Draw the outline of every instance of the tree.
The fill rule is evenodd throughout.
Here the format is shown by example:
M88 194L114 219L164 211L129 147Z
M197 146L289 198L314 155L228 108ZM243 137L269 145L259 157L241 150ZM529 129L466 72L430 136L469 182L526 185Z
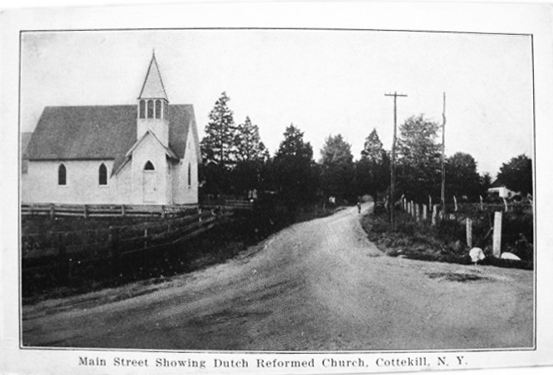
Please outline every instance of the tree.
M486 196L487 190L491 187L492 181L490 174L486 172L481 176L480 177L480 186L479 195L483 197Z
M233 118L233 113L228 106L229 98L224 91L215 104L209 115L209 121L205 128L206 135L201 142L202 157L204 164L213 164L223 168L229 168L233 166L236 160L236 149L235 145L236 135L236 128Z
M280 144L279 148L272 163L275 187L279 193L280 196L290 208L296 208L300 205L315 200L318 182L317 170L312 158L313 154L312 147L309 142L305 142L303 138L304 133L292 124L285 129L284 135L284 139Z
M259 130L258 126L252 123L249 117L246 117L245 122L237 126L235 140L237 161L258 161L266 159L268 156L268 152L265 146L260 139Z
M498 174L497 178L498 182L504 184L507 188L516 192L519 192L525 195L532 192L532 160L524 154L518 156L513 158L508 162L503 164Z
M400 135L398 141L398 161L397 176L399 191L403 191L408 198L421 201L426 200L428 195L439 196L441 175L440 145L436 143L437 134L439 125L424 118L423 115L410 117L400 128Z
M236 156L237 160L236 165L232 172L232 186L236 193L241 194L250 190L259 189L261 180L261 174L265 162L269 159L269 154L263 143L260 139L258 126L253 124L248 116L243 123L238 125L235 141L236 147Z
M332 195L341 198L351 198L353 191L354 166L352 153L350 144L343 139L342 135L339 134L335 136L329 136L326 140L321 152L321 158L320 162L321 168L321 186L324 192L328 195Z
M453 195L459 198L465 196L472 201L477 200L481 188L480 181L480 177L477 171L477 165L475 160L470 154L459 152L446 159L446 192L449 197Z
M385 190L389 185L390 169L390 159L379 138L376 129L373 129L369 136L365 140L364 147L361 153L361 158L356 164L356 176L357 192L361 195L369 193L376 203L378 192Z

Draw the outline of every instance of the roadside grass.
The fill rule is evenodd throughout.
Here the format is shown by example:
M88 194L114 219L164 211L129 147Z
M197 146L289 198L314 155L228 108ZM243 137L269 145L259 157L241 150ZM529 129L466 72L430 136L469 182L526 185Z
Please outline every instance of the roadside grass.
M454 220L444 220L434 227L414 220L407 214L401 211L396 211L396 231L391 232L387 212L377 205L374 212L364 215L361 219L361 223L370 241L376 244L378 248L386 254L393 257L402 257L427 261L433 261L462 264L467 265L472 264L470 256L468 255L469 249L462 239L464 235L464 227ZM496 258L492 256L491 239L485 239L480 245L487 257L479 264L511 268L518 268L532 270L533 266L532 258L519 261ZM478 231L483 231L480 227L475 231L483 237ZM532 255L532 249L525 251Z

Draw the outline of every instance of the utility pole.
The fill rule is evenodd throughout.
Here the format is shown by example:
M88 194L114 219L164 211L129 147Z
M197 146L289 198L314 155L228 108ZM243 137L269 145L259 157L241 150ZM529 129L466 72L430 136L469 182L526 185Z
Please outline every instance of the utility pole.
M390 209L390 218L391 228L393 232L395 230L394 209L394 203L395 181L395 154L397 131L397 97L408 97L404 94L398 94L397 91L392 94L385 94L385 96L389 96L394 98L394 128L393 133L392 152L390 174L390 203L389 201Z
M443 100L442 123L442 142L441 165L441 171L442 175L441 184L441 196L442 212L444 216L446 213L445 189L445 131L446 117L445 113L446 107L446 94L444 91L443 96Z

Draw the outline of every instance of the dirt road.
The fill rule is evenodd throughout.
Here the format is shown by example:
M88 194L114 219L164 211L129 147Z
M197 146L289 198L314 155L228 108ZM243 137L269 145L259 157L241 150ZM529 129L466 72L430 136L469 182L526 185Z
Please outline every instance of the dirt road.
M533 339L532 272L520 270L426 262L384 256L367 238L360 225L356 208L341 211L330 217L293 225L229 262L156 284L139 283L65 299L44 301L23 309L23 336L25 345L178 349L343 350L520 347L531 347Z

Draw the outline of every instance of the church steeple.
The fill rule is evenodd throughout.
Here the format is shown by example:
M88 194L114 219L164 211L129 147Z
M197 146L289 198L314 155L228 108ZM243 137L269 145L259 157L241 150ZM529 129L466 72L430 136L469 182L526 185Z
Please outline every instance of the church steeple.
M140 93L138 99L163 99L168 100L159 69L154 51L152 54L152 56L142 88Z
M149 130L153 132L164 145L168 146L168 100L164 85L161 76L155 54L155 52L153 52L141 90L138 97L137 130L137 139Z

